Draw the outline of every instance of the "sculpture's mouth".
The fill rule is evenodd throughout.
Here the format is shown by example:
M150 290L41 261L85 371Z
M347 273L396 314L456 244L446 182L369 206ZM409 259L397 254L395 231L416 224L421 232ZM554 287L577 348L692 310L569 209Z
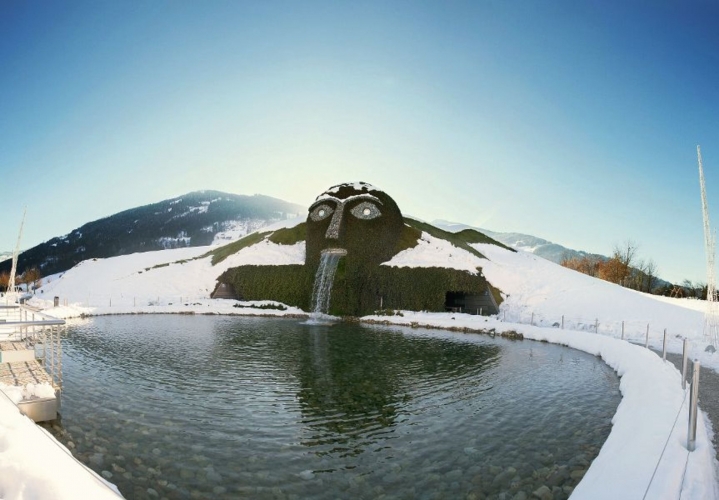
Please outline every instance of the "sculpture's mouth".
M321 251L322 256L326 254L333 255L347 256L347 251L346 249L338 248L328 248Z

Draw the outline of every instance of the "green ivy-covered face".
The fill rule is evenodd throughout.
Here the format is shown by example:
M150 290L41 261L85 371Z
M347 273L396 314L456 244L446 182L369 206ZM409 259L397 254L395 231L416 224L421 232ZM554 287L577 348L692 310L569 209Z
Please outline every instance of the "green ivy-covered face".
M358 263L378 265L392 257L396 243L402 231L403 223L401 212L392 198L382 191L367 183L359 182L334 186L318 196L315 202L310 206L307 221L307 245L306 264L315 265L319 260L321 252L326 249L340 249L346 251L348 260Z

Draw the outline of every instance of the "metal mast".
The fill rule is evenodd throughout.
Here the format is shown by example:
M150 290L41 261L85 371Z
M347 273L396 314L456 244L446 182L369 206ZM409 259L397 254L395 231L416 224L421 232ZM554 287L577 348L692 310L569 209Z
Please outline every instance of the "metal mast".
M702 205L704 229L704 234L707 263L707 295L704 330L704 337L715 349L719 341L719 317L717 305L715 270L715 250L716 238L711 228L706 192L702 159L700 147L701 146L697 145L697 151L699 171Z
M15 281L17 266L17 262L19 254L21 238L27 209L25 208L24 210L19 232L16 246L13 253L12 262L11 272L9 278L8 288L8 292L15 292Z

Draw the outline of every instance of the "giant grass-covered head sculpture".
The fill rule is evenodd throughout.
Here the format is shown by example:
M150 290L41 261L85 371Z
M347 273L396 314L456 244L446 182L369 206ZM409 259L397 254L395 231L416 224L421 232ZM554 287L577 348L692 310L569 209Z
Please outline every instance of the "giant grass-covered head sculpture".
M307 221L306 264L312 268L317 267L322 251L334 249L346 252L347 260L361 267L377 265L391 258L404 224L402 215L394 200L384 192L368 183L359 182L335 185L318 196L315 202L310 206Z
M402 267L383 265L398 253L417 246L423 231L429 232L436 238L452 238L456 244L463 241L427 224L404 219L396 203L388 194L366 182L338 184L319 195L309 209L306 223L294 228L277 231L268 237L270 241L282 245L293 245L304 236L306 253L304 265L244 265L228 269L218 280L230 284L242 300L271 300L299 307L307 311L319 310L337 316L361 316L374 313L380 309L397 309L443 311L447 308L448 293L465 296L485 296L488 290L488 283L482 275L447 267ZM271 238L278 234L277 242Z

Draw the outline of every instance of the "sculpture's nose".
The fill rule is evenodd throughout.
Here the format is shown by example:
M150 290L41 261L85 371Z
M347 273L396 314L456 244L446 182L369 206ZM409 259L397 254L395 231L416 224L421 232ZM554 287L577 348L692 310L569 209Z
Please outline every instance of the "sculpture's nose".
M326 239L339 239L340 234L340 230L343 216L344 208L344 204L339 204L336 208L334 212L328 228L325 235Z

